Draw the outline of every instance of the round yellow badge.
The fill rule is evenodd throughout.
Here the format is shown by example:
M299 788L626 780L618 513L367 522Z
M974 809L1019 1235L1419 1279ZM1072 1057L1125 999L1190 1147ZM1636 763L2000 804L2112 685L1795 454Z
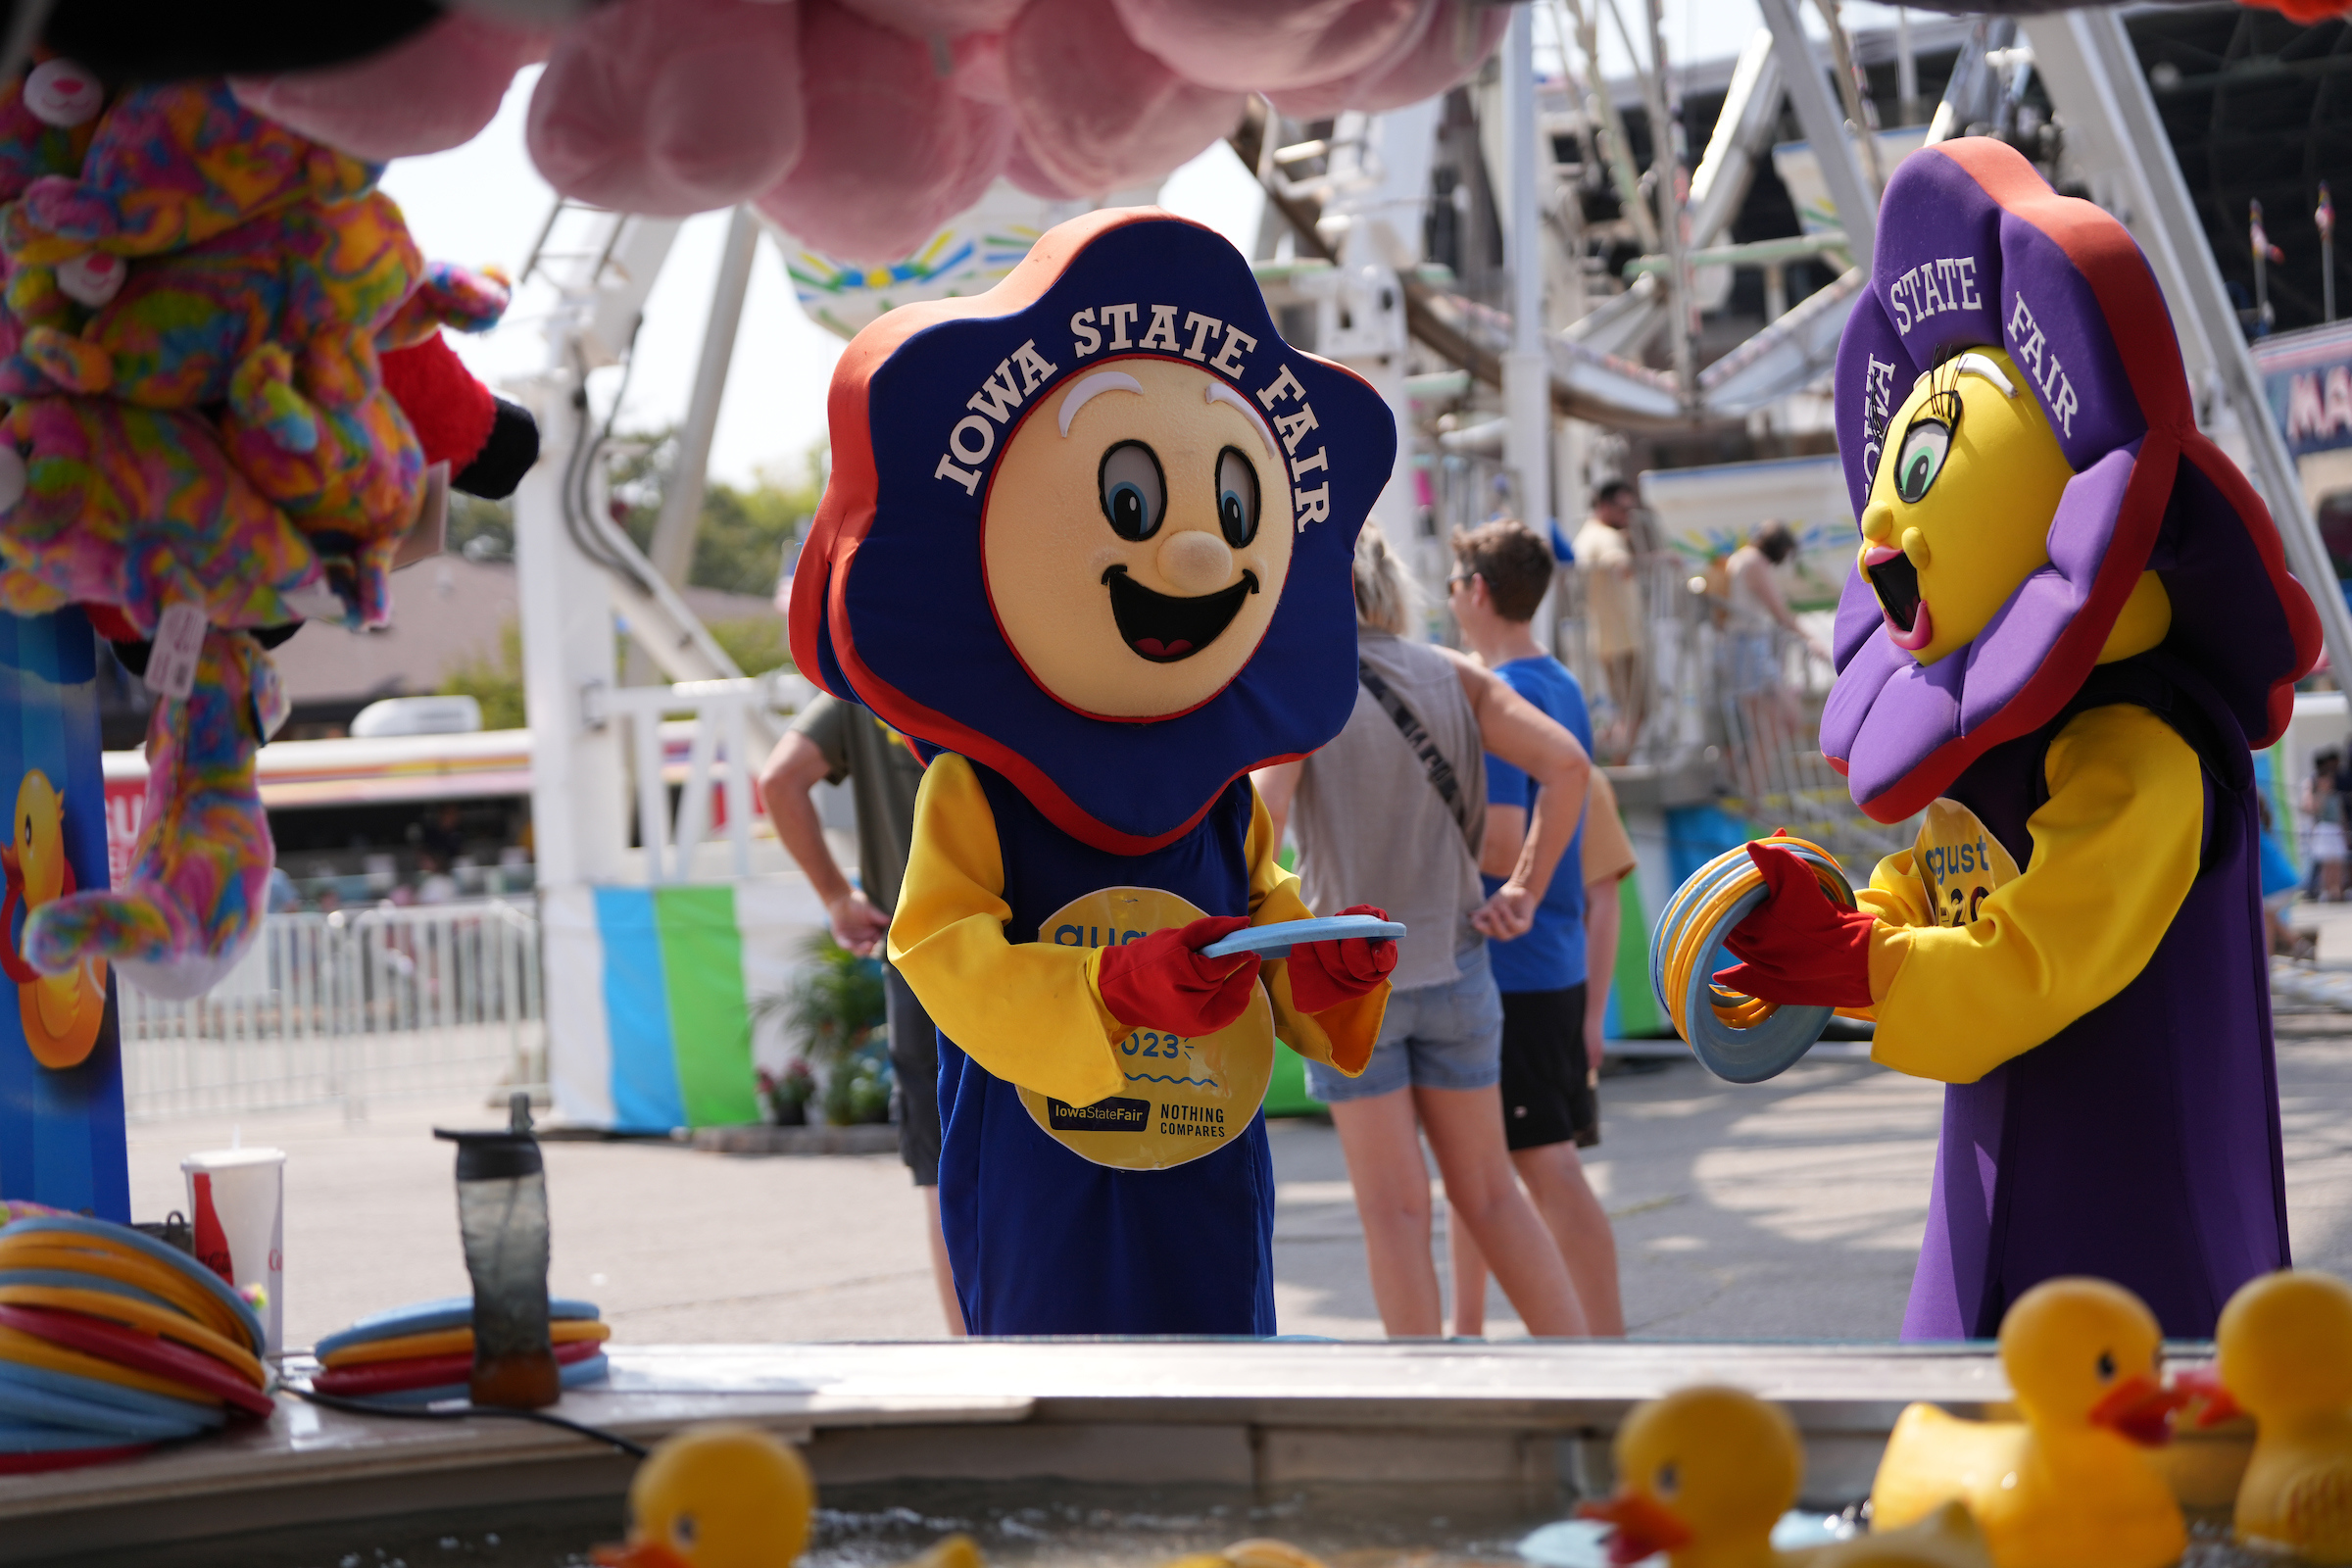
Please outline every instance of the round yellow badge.
M1212 1035L1187 1039L1160 1030L1137 1029L1119 1044L1126 1090L1090 1105L1076 1106L1020 1086L1021 1101L1040 1128L1083 1157L1100 1164L1128 1169L1165 1169L1214 1152L1242 1135L1264 1099L1271 1068L1274 1037L1271 1004L1261 982L1239 1020ZM1155 930L1182 927L1205 914L1184 899L1160 890L1118 886L1082 896L1049 918L1039 929L1039 942L1069 947L1103 947L1137 940Z

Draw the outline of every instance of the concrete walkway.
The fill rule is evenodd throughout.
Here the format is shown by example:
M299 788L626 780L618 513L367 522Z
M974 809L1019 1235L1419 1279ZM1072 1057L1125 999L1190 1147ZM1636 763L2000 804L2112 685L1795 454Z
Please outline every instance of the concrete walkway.
M1766 1085L1738 1089L1681 1061L1603 1083L1603 1138L1588 1168L1617 1225L1631 1332L1658 1337L1886 1339L1895 1334L1922 1232L1941 1090L1857 1062L1807 1062ZM920 1200L894 1156L750 1158L708 1154L662 1143L553 1143L546 1148L555 1230L554 1290L598 1300L621 1337L642 1343L922 1338L940 1329L924 1253ZM490 1126L500 1117L481 1102L375 1102L367 1122L346 1127L339 1109L247 1117L233 1132L287 1150L286 1307L289 1344L302 1346L370 1310L466 1289L456 1234L452 1148L430 1139L431 1126ZM1276 1122L1272 1139L1278 1182L1277 1306L1285 1333L1377 1336L1358 1224L1335 1134L1318 1122ZM2352 1127L2340 1110L2352 1090L2352 1018L2321 1012L2281 1016L2279 1057L2297 1260L2352 1274ZM131 1158L134 1210L143 1220L185 1205L178 1156L229 1142L230 1123L188 1119L134 1126ZM1523 1332L1497 1294L1489 1329L1498 1339Z

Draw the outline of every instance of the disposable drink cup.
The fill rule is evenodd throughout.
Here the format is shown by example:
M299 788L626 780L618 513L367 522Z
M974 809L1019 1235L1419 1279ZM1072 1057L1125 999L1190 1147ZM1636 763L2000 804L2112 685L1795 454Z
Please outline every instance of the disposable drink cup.
M259 1286L267 1295L259 1309L266 1330L268 1353L277 1354L282 1348L283 1284L283 1152L275 1149L248 1148L193 1153L183 1158L198 1259L237 1290Z

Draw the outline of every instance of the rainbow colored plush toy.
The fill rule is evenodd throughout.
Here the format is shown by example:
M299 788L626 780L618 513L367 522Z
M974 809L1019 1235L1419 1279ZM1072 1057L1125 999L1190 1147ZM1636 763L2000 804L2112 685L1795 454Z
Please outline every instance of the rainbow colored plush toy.
M254 753L283 714L276 677L256 632L299 621L290 594L327 587L355 629L390 619L390 564L418 512L427 458L401 405L385 387L379 352L415 353L444 326L476 331L497 321L508 297L503 279L421 259L395 205L372 189L378 167L319 146L242 108L220 81L132 88L105 107L94 76L52 60L0 95L0 249L8 269L0 331L0 608L24 613L79 603L136 665L160 628L196 671L192 691L169 685L151 719L148 823L126 887L58 900L26 928L26 958L53 974L104 956L144 989L170 998L201 994L240 957L258 927L272 850L254 779Z
M243 108L222 80L132 87L104 111L75 176L48 175L33 180L0 226L0 244L12 266L59 264L95 250L122 257L154 256L193 246L273 209L307 198L327 202L355 199L371 191L383 168L314 143Z
M49 975L69 972L93 956L108 957L144 991L172 1001L208 992L242 956L262 922L274 850L255 780L255 751L285 718L286 703L270 658L250 633L214 628L206 632L190 696L159 701L150 717L145 813L131 870L124 890L77 892L40 906L25 920L25 957Z

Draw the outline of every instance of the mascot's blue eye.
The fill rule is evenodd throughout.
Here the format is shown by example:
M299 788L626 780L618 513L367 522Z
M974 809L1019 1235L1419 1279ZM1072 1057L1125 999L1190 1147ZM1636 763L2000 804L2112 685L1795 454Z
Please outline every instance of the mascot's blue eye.
M1228 546L1239 549L1252 541L1257 532L1260 498L1257 476L1254 468L1237 449L1226 447L1220 453L1217 466L1218 509L1221 532Z
M1140 441L1125 441L1106 450L1099 468L1100 500L1106 519L1118 537L1132 541L1146 540L1157 531L1163 517L1165 490L1159 463L1152 448Z
M1897 496L1906 503L1916 503L1924 497L1941 471L1949 447L1952 429L1942 421L1932 418L1915 419L1906 431L1897 454L1894 480Z

